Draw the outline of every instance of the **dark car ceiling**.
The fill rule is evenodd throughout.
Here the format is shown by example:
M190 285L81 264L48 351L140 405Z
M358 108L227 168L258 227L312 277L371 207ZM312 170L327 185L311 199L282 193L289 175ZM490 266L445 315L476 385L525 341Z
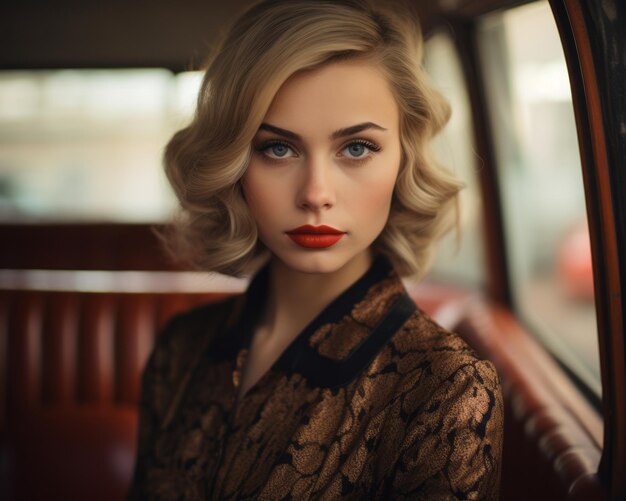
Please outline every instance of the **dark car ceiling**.
M228 24L252 0L230 0L226 1L194 0L175 1L171 0L109 0L105 1L79 0L44 1L40 0L12 0L0 4L0 69L149 67L163 67L178 71L201 67L212 45ZM440 5L452 3L433 0L400 0L417 12L426 29L430 24Z
M92 0L64 0L60 1L5 1L0 9L0 46L5 48L0 53L0 65L3 69L20 68L149 67L166 67L179 70L198 65L225 22L250 1L246 0L212 1L190 0L178 2L170 0L133 1L115 0L98 1Z

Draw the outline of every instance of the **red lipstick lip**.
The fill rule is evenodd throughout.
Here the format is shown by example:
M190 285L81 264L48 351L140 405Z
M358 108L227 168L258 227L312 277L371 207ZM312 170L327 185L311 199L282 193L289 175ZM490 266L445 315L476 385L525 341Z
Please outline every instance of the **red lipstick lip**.
M327 235L342 235L347 233L326 225L315 226L309 225L304 225L285 232L289 235L298 234Z
M330 247L337 243L346 233L326 225L315 226L309 225L304 225L286 232L287 236L295 243L303 248L312 249L321 249Z

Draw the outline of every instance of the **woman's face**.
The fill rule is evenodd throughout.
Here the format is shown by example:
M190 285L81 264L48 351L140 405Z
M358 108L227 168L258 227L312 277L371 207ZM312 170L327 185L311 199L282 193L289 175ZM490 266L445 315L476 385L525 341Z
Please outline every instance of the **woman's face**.
M393 191L401 160L398 106L383 74L373 64L360 61L344 61L329 64L317 69L296 74L286 81L276 95L252 144L252 156L243 180L245 198L258 227L260 239L279 260L291 269L309 273L332 273L347 265L366 269L371 262L370 246L382 231L388 218Z

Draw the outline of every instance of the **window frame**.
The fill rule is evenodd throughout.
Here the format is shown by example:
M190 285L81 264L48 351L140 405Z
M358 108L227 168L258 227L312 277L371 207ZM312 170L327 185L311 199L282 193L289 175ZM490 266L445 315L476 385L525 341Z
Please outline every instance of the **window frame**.
M622 30L619 29L620 11L619 2L612 2L617 14L617 21L611 25L603 13L599 2L584 2L580 0L549 0L561 38L569 71L578 133L593 261L593 268L603 393L604 444L599 473L609 488L609 495L616 498L626 496L626 373L625 328L623 315L626 310L626 300L622 292L626 277L626 235L619 231L626 219L626 179L623 162L620 169L619 158L623 158L624 148L619 139L619 115L624 122L626 107L618 98L625 95L626 85L623 78L606 79L611 63L607 58L611 45L625 47L626 19L623 3L621 7Z
M615 62L606 58L612 44L617 47L626 47L625 27L626 15L618 1L609 2L615 10L617 21L610 23L598 0L548 0L561 38L569 74L580 152L588 222L590 231L603 394L601 408L604 425L600 433L596 420L585 404L586 398L578 388L577 394L559 395L563 404L591 435L603 434L598 442L601 452L597 475L610 498L626 497L626 335L623 317L626 310L626 300L622 292L626 277L626 242L626 213L626 170L621 159L626 158L625 145L620 143L619 124L624 123L626 106L618 98L626 94L626 78L609 78ZM463 0L430 16L427 22L427 31L444 22L452 29L465 76L474 120L476 149L484 167L479 172L484 201L484 219L487 230L486 241L489 279L487 293L496 310L514 320L510 273L507 266L504 229L494 147L483 84L480 58L476 37L476 24L479 17L493 12L526 4L533 0ZM553 377L563 377L563 367L556 366ZM524 331L519 339L527 338L531 342L531 335Z

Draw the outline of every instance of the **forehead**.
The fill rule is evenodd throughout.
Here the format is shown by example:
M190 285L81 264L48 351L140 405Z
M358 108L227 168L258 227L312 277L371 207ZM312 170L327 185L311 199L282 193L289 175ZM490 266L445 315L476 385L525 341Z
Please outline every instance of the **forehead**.
M386 77L373 63L362 61L350 60L330 63L315 69L302 71L293 75L280 87L267 112L264 121L280 127L306 129L323 127L334 128L344 127L357 123L372 121L386 128L396 128L399 120L398 107Z

